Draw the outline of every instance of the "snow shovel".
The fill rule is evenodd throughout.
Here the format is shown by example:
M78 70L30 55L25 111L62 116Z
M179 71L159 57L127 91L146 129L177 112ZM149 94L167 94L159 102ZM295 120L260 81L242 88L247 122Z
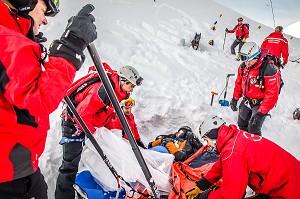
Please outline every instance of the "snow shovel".
M224 90L225 90L224 96L223 100L219 100L219 104L222 106L229 107L229 101L227 100L226 99L228 85L229 79L230 76L234 76L236 74L227 74L226 80L226 84L225 87L222 92L220 96L221 96Z

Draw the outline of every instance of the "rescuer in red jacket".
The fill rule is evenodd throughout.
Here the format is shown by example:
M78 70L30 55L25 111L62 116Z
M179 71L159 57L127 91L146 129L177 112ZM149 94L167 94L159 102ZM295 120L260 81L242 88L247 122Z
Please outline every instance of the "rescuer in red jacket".
M293 199L298 198L299 194L300 161L275 143L267 139L260 136L251 134L245 131L239 129L233 124L226 126L224 120L216 116L206 118L200 126L199 132L202 137L208 137L216 142L217 152L221 155L209 172L200 180L196 182L196 186L186 193L188 199L218 199L222 198L239 199L243 198L247 185L256 193L260 195L255 197L256 198L277 198ZM223 182L218 189L209 188L221 178L222 178Z
M235 49L237 45L239 45L239 49L238 51L239 53L242 47L246 41L246 40L249 36L249 32L248 28L246 24L243 24L243 19L244 18L240 17L237 19L238 23L232 30L228 30L228 28L225 29L225 32L228 33L236 33L236 38L232 44L230 48L231 48L231 54L236 54Z
M249 132L254 134L261 135L261 128L266 116L269 112L275 105L277 102L279 93L280 85L280 73L277 67L273 64L268 62L266 63L263 61L267 51L264 49L261 51L259 46L253 42L247 42L242 48L240 54L241 58L244 62L239 66L232 99L230 103L230 106L233 111L237 111L237 104L238 100L242 97L242 101L239 106L238 125L240 129L245 130ZM261 69L261 67L265 68L263 72Z
M137 126L135 122L134 116L132 113L132 107L136 106L135 105L135 100L134 100L130 97L126 99L125 99L120 102L120 105L123 111L128 124L130 128L134 138L139 146L145 149L146 148L144 144L141 140L141 138L139 134ZM105 125L106 128L111 130L112 129L117 129L124 130L119 119L115 111L109 118ZM128 139L127 136L124 131L122 131L122 134L123 138Z
M286 67L285 66L288 62L289 52L288 45L288 41L283 35L282 30L283 32L283 27L281 26L277 26L275 29L275 31L265 38L261 46L262 49L268 49L269 53L273 55L278 59L282 58L283 60L282 67Z
M89 13L93 10L93 5L87 5L75 16L69 22L64 34L59 40L55 40L49 50L50 52L49 56L45 57L47 51L36 41L34 36L38 34L39 27L48 23L45 16L53 16L58 13L58 1L48 0L0 0L0 111L1 115L0 120L0 134L1 138L0 143L1 147L0 158L1 162L0 167L0 198L37 198L42 199L47 198L47 186L41 173L38 167L38 160L44 150L47 133L49 126L49 114L55 110L66 93L72 82L75 76L75 72L80 69L84 59L83 51L87 45L96 39L97 34L93 16ZM84 28L81 24L85 24Z
M96 128L103 127L107 121L107 117L112 114L111 107L112 106L103 84L99 77L98 73L94 70L90 70L90 73L73 83L67 94L70 98L76 108L77 111L87 126L91 133L95 132ZM75 197L73 186L78 169L79 161L80 161L85 134L79 124L73 116L72 112L71 112L68 107L63 111L62 118L62 134L63 136L60 143L63 147L63 158L61 166L59 168L59 174L57 180L55 194L56 199L70 199ZM108 64L103 63L104 68L119 102L125 99L127 99L135 87L141 85L143 79L135 68L131 66L125 66L116 71L112 70Z

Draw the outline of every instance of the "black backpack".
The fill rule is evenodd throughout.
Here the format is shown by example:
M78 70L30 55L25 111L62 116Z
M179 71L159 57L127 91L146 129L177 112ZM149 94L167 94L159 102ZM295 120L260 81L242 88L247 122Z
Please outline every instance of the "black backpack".
M259 74L257 79L259 86L262 91L264 91L264 81L265 71L270 61L273 60L275 62L274 58L275 57L269 54L267 54L263 59L262 64L259 69ZM242 70L241 76L242 75L243 77L244 73L244 70L246 66L245 62L243 62L240 66ZM279 94L281 90L281 88L282 88L284 84L282 79L280 75L280 78L281 80Z
M250 24L246 23L242 25L242 29L245 35L244 25L245 26L247 26L248 31L250 31L249 26L249 25Z

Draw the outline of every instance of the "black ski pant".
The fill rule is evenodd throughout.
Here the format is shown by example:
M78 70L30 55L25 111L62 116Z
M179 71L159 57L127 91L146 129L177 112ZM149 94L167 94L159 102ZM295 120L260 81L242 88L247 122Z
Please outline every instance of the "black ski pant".
M8 182L0 183L0 198L3 199L32 199L30 198L39 199L46 199L48 198L47 193L47 185L44 179L44 177L40 171L40 169L39 168L36 172L28 176Z
M236 39L235 39L230 48L231 50L231 54L235 54L234 55L236 54L235 49L238 44L239 46L239 50L238 51L239 53L241 49L245 42L240 41L242 40Z
M75 197L75 192L73 187L78 170L79 160L80 162L83 145L83 143L81 142L69 142L71 143L66 143L62 145L63 147L63 158L61 166L59 168L59 173L56 184L55 197L55 199L74 199ZM76 131L74 126L68 122L63 120L62 122L62 126L63 136L71 138L79 138L71 135ZM81 136L79 137L84 137L84 136L83 132Z
M263 123L265 119L265 115L264 117L259 120L261 121L250 122L252 117L256 114L258 110L260 105L252 105L252 107L246 98L244 98L240 104L239 109L238 120L237 124L238 123L239 128L253 134L260 135L261 137L261 130Z

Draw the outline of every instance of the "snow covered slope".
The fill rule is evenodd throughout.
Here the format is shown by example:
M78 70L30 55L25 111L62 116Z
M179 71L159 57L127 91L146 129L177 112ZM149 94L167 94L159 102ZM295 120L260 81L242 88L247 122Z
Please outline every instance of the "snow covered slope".
M201 121L209 114L217 114L230 123L236 123L237 113L232 112L230 108L222 107L218 104L217 100L225 86L226 75L230 73L236 74L239 62L234 61L235 57L229 54L231 44L235 38L234 34L227 35L224 52L222 48L224 39L224 28L233 28L236 24L236 19L240 16L244 17L244 22L250 24L250 37L247 41L256 41L259 45L272 29L250 20L246 17L210 0L157 0L157 2L141 0L93 0L86 1L75 0L71 1L61 1L61 12L54 18L49 20L49 25L42 30L48 38L48 47L52 40L60 37L70 16L75 14L87 3L92 3L96 8L93 13L95 17L98 30L98 38L95 43L102 60L107 62L115 70L127 64L134 66L144 78L143 85L134 90L133 96L136 100L136 105L133 110L142 139L146 143L152 141L158 134L174 132L183 125L189 125L197 133ZM289 62L287 66L282 72L285 83L276 107L271 111L272 118L267 118L263 128L263 135L277 143L295 156L300 160L300 122L292 120L292 113L300 104L300 91L299 87L300 71L300 64ZM44 174L49 187L49 198L53 198L56 177L62 156L62 150L58 142L61 136L59 115L61 111L61 106L51 116L51 128L48 135L45 152L41 158L40 167ZM293 38L290 42L290 59L300 58L300 39ZM202 36L199 50L195 51L189 45L196 32L201 32ZM89 66L93 64L86 50L87 59L83 67L77 75L77 79L86 74ZM231 100L235 77L231 77L228 86L227 100ZM219 92L219 96L215 97L214 105L210 107L211 91ZM216 31L209 29L217 20ZM209 40L214 40L215 46L208 45Z

